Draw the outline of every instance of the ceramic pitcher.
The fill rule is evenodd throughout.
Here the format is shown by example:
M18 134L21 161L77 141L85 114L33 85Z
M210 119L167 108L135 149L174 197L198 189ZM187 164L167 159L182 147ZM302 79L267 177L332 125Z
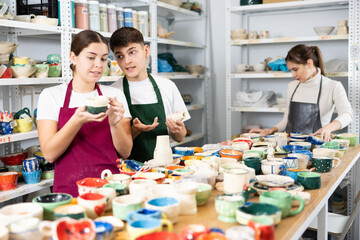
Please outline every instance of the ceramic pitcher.
M161 135L159 136L157 136L156 145L154 153L154 161L160 165L168 164L172 164L173 163L172 152L170 145L169 135Z

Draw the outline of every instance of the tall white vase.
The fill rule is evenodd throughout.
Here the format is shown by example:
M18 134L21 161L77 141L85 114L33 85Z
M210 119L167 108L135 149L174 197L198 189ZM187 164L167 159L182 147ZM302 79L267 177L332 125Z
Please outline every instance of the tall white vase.
M168 135L159 135L161 136L157 136L156 145L154 152L154 162L155 162L160 165L171 164L173 163L172 151L170 145L170 140Z

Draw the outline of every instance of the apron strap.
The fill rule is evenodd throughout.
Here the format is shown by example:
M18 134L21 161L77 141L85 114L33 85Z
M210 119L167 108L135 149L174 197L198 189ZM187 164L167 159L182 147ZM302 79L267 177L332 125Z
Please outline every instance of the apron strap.
M67 87L65 98L63 105L64 108L68 108L69 107L70 99L72 90L72 86L73 78L69 83ZM99 84L96 84L96 88L99 95L100 96L102 96L103 95L100 89Z
M319 103L320 96L321 94L322 84L322 80L323 78L321 74L321 77L319 89L317 101L317 106ZM294 95L300 84L300 82L299 82L294 91L290 99L290 103L292 100Z
M319 89L317 103L318 106L319 104L319 102L322 88L322 80L323 78L321 74L321 79ZM320 108L319 109L320 111Z

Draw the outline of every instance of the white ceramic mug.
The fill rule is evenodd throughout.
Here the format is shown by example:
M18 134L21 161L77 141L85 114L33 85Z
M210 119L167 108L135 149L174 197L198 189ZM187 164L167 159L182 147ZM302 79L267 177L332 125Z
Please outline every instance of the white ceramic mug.
M253 67L255 72L260 72L265 70L265 64L263 63L257 63L259 64L254 64Z
M21 220L11 223L9 228L10 232L9 237L14 240L29 239L40 239L42 238L42 234L39 230L40 219L36 218L26 218Z
M175 198L180 201L179 202L180 206L179 204L180 209L179 214L182 215L189 215L196 214L197 212L197 207L195 194L196 194L198 186L198 184L193 182L181 182L181 180L179 181L174 183L175 187L175 189L177 193Z
M125 174L112 174L112 172L108 169L104 169L101 174L101 178L106 180L111 183L122 183L128 186L129 186L130 180L131 182L131 177L129 175Z
M267 30L262 30L264 31L260 31L260 37L261 39L268 38L269 38L269 31Z
M283 161L274 161L262 160L261 163L261 169L264 175L273 174L278 175L281 169L279 168L283 165L284 165Z
M116 196L116 190L113 188L106 187L103 187L96 189L95 192L105 196L106 198L106 206L105 211L110 211L112 208L112 201Z
M84 207L85 208L87 217L94 219L100 216L105 212L106 204L106 198L104 195L97 193L87 193L80 195L78 198L78 204Z
M235 72L243 72L247 70L249 70L250 66L246 64L236 64L235 67Z
M130 194L139 196L144 201L146 200L149 195L149 193L150 185L155 184L157 184L156 181L147 179L137 179L132 181L131 181L129 185L129 190Z
M339 151L331 149L323 148L317 148L313 149L313 157L332 157L330 158L338 157L342 157L343 155L343 153Z
M239 168L232 168L228 169L224 169L224 192L227 194L237 193L241 193L243 191L244 185L244 184L249 185L249 171L245 169Z

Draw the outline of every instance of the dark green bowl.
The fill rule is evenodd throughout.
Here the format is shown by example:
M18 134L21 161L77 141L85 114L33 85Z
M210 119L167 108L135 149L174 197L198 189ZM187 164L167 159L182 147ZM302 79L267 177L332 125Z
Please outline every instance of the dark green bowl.
M319 173L311 172L301 172L299 173L298 174L297 181L302 185L303 185L305 189L319 189L321 186L321 176Z
M102 112L106 112L107 108L107 106L99 107L86 106L87 113L88 112L94 114L98 114Z
M262 4L262 0L240 0L240 5L251 5L258 4Z

